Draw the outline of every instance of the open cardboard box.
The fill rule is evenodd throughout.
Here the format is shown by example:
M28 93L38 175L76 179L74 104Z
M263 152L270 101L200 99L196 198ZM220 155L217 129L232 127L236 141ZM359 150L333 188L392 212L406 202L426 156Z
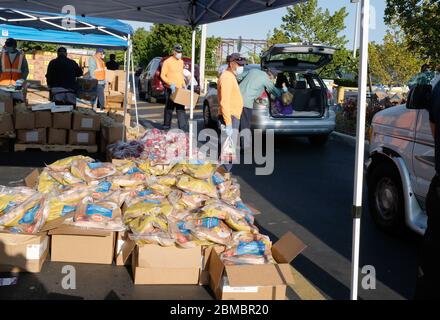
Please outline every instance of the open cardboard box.
M115 249L115 257L116 265L118 266L122 266L130 264L132 259L129 259L136 246L135 242L128 237L128 233L129 232L125 231L123 232L119 232L117 233L117 237Z
M47 233L43 232L36 234L23 234L0 232L0 272L27 272L36 273L40 272L43 264L49 252L49 238Z
M72 226L63 225L49 231L49 235L51 235L51 261L81 263L106 264L113 264L115 241L115 232L102 231L98 230L84 229Z
M287 284L294 283L293 275L291 271L290 262L304 250L306 246L303 242L292 233L288 232L272 246L272 255L278 264L248 265L224 265L220 258L220 252L213 250L211 254L209 267L210 281L210 286L214 293L217 299L224 300L286 300L286 294Z
M132 265L133 276L135 285L142 284L198 284L202 260L202 247L199 246L191 249L185 249L174 247L164 247L154 244L150 244L138 247L134 250Z

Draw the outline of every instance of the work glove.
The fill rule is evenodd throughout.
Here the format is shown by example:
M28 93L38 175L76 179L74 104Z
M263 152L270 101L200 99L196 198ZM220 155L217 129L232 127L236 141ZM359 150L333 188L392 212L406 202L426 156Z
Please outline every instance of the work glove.
M173 95L176 89L175 85L173 84L170 85L171 92Z
M226 133L228 137L231 137L233 133L233 130L232 125L226 125L225 130Z

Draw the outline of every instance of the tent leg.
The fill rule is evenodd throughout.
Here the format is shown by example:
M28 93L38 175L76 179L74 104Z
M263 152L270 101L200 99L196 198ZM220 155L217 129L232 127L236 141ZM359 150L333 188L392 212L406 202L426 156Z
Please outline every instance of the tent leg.
M193 137L194 133L193 118L193 111L195 102L194 99L194 84L191 78L191 84L190 87L191 92L190 99L190 112L189 133L189 149L190 159L192 159L193 155ZM193 29L192 33L192 37L191 66L191 77L192 79L194 76L195 64L195 45L196 29Z
M359 89L358 94L357 132L356 149L353 204L353 229L352 252L351 288L350 298L353 300L358 300L358 287L359 257L360 229L362 204L364 156L365 148L365 133L366 111L366 106L368 63L368 49L370 0L361 0L361 30L360 53L359 76L358 85Z
M133 54L133 50L131 50L131 59L130 57L131 63L132 80L133 90L133 95L134 99L135 111L137 127L139 130L139 120L138 111L137 100L136 83L135 76L134 63Z
M206 24L205 24L201 26L202 30L201 37L200 58L200 67L199 65L200 70L200 74L199 78L200 82L199 84L202 94L206 93L205 80L205 76L206 46L207 26Z
M126 53L125 73L126 72L125 76L125 80L124 101L124 123L123 128L122 141L125 141L126 130L125 121L127 112L128 98L129 82L130 62L132 44L131 39L129 34L128 37L128 47Z

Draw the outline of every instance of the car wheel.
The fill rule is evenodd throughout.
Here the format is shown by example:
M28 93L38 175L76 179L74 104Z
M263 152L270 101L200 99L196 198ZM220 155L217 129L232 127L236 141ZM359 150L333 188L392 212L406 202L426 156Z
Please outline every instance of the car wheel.
M391 233L396 233L397 231L401 231L404 226L404 204L402 183L400 175L397 169L392 165L388 163L381 163L373 168L369 178L368 193L369 210L372 217L376 224L384 230Z
M321 135L317 135L309 136L309 140L312 145L321 146L325 145L327 143L329 136L328 134L325 134Z
M203 116L204 124L205 128L212 128L214 127L213 122L211 115L211 111L210 110L209 105L206 101L203 105Z

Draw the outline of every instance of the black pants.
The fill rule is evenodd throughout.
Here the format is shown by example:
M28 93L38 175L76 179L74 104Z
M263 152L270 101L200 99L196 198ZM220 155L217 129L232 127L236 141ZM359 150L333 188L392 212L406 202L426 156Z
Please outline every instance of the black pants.
M105 93L104 95L105 88L105 84L98 84L97 89L97 107L101 109L102 111L105 107Z
M165 95L166 105L165 103L164 118L164 126L167 127L171 127L172 118L174 110L175 108L177 115L178 125L179 129L183 130L184 131L188 131L188 122L186 114L185 107L182 105L174 103L170 98L171 94L171 89L166 89Z
M419 268L422 274L418 277L415 299L440 299L440 293L439 289L440 285L440 261L439 257L440 249L440 177L436 176L432 180L426 201L426 210L428 218L427 228L423 240L420 256L420 264Z
M251 129L251 123L252 119L253 109L248 108L244 107L241 115L240 122L240 132L244 130L245 129ZM242 138L240 140L240 145L242 149L247 149L252 147L252 145L249 145L249 142Z

